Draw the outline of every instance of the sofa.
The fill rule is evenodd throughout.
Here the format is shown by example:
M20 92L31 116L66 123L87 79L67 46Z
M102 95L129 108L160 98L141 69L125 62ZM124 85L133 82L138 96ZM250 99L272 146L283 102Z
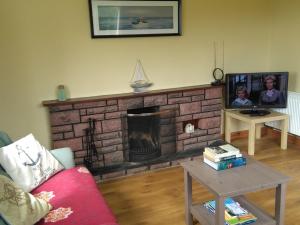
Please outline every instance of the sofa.
M70 148L63 148L50 151L55 158L66 168L59 172L43 183L32 191L30 192L36 197L41 198L49 202L53 207L51 211L42 219L36 224L41 225L45 224L62 225L117 225L117 221L111 210L105 201L91 174L86 168L81 166L75 168L73 153ZM4 133L0 131L0 148L11 143L11 139ZM0 219L0 225L5 224L4 220ZM0 167L0 174L6 173Z

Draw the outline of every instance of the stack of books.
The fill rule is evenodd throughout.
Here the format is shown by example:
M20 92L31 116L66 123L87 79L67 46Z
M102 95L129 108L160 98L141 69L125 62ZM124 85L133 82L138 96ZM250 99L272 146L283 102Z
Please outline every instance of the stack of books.
M224 144L226 145L222 145L215 147L206 147L204 152L203 154L204 162L216 170L223 170L235 167L241 166L246 164L246 158L242 156L242 155L239 149L229 144Z
M228 225L244 225L252 223L256 221L258 219L253 214L249 212L245 209L236 201L231 198L227 198L226 200L225 198L225 224ZM211 213L215 213L215 201L212 200L205 203L204 202L204 207L208 209Z

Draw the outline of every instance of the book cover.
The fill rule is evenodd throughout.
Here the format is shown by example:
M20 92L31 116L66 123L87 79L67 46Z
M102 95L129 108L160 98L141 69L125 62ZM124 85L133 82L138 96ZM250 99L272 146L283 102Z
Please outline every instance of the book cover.
M219 146L221 148L227 151L232 152L239 152L240 150L234 146L230 144L227 144Z
M246 165L246 159L245 157L241 157L234 159L230 159L222 161L216 163L216 162L211 161L208 159L204 157L204 163L208 164L210 166L216 170L223 170L227 169L241 166Z
M245 209L237 202L231 198L226 198L224 204L225 202L225 224L228 225L244 225L252 223L256 221L258 219L254 215ZM213 200L205 203L204 202L204 207L208 209L210 212L215 213L215 201Z
M220 158L227 157L240 154L240 150L237 148L229 144L225 144L227 145L223 145L215 147L205 147L205 151L204 152L208 155L216 160Z
M218 158L213 157L209 154L206 151L205 153L204 151L203 156L209 160L214 162L218 162L231 159L235 159L243 156L241 155L243 154L239 153L234 155L222 157L216 157Z

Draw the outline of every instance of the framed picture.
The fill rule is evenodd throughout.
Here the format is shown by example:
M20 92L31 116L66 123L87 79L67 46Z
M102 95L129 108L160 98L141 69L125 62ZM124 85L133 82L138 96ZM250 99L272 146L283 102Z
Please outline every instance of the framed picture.
M92 38L117 37L144 36L181 35L181 0L171 0L167 1L159 0L141 0L143 1L137 0L128 1L120 0L89 0L89 4L91 25L91 32Z

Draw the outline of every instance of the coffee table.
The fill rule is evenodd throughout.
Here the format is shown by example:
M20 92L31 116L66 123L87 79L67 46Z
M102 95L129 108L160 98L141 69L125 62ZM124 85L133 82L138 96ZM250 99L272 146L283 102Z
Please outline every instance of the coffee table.
M224 200L228 197L232 197L240 203L242 207L243 207L255 215L259 219L252 225L284 225L285 194L286 190L286 185L290 178L259 162L247 156L247 165L221 171L216 171L204 163L203 159L181 163L184 170L185 196L185 217L187 225L192 225L193 223L192 215L203 225L224 225ZM275 201L275 218L263 210L258 208L255 204L247 200L243 194L271 188L276 188ZM215 195L216 205L216 213L215 215L211 213L201 204L192 204L192 178L204 186Z

